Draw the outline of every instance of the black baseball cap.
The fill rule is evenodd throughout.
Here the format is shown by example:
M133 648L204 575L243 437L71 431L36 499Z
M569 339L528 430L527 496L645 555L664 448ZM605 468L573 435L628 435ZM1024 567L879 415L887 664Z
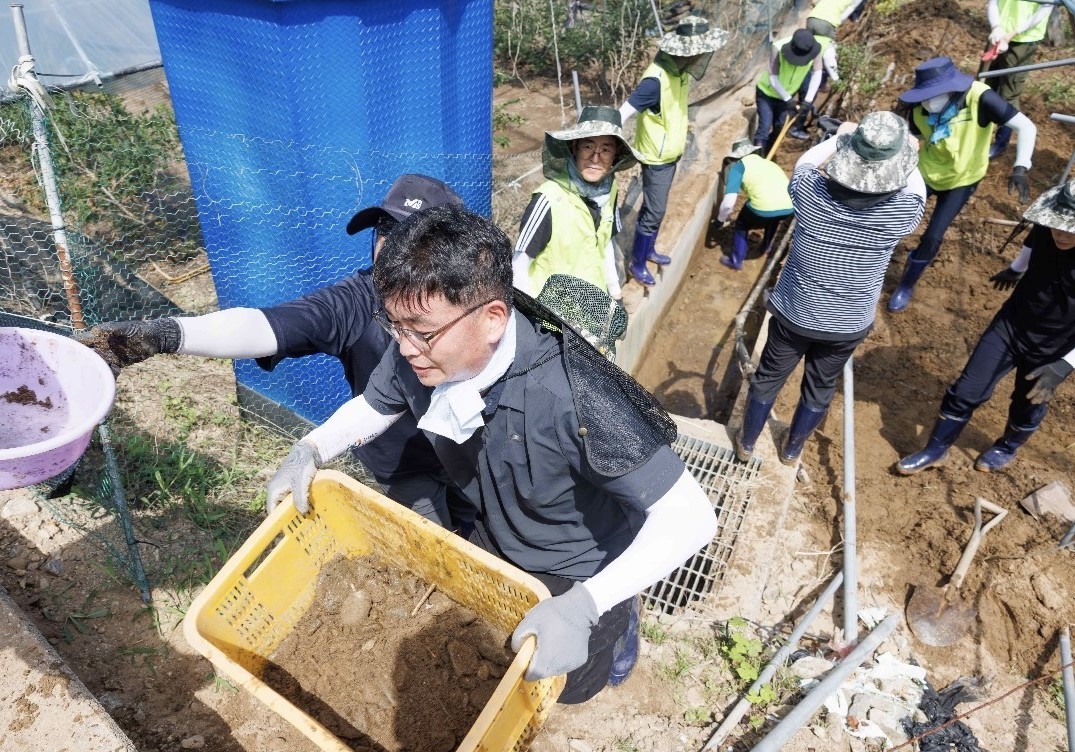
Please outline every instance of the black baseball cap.
M463 205L463 200L444 182L422 174L406 174L401 176L393 183L381 204L362 209L351 218L346 227L347 234L351 235L375 226L379 220L386 218L401 221L420 210L443 205Z

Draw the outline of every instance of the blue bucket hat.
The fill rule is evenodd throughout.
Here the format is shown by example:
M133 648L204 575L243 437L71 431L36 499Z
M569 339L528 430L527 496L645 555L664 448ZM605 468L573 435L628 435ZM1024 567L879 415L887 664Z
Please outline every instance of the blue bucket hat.
M913 87L899 96L900 101L909 104L915 104L943 94L967 91L974 80L973 76L961 72L955 65L951 58L943 56L927 60L915 68L915 83Z

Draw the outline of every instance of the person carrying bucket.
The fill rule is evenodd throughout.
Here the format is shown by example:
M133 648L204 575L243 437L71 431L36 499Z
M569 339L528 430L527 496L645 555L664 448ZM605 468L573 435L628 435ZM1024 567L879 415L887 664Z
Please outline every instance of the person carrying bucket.
M1028 173L1036 139L1036 127L1030 120L983 83L960 71L949 57L937 57L924 62L915 69L915 85L900 96L900 102L910 106L910 130L923 139L918 162L930 196L937 196L934 211L917 247L910 253L898 285L888 301L888 311L903 311L909 304L916 284L937 255L947 229L977 188L988 170L990 145L996 125L1008 126L1019 134L1015 164L1008 180L1008 192L1017 191L1021 202L1030 200Z
M1024 213L1024 220L1034 223L1016 261L990 279L998 289L1014 289L977 342L958 379L948 388L942 400L939 415L922 450L903 457L896 465L897 473L911 475L941 462L978 407L988 401L999 381L1013 369L1016 373L1004 434L975 461L975 469L989 473L1007 467L1043 421L1056 388L1075 369L1075 181L1048 190Z
M1031 0L988 0L987 13L991 29L983 60L989 63L984 70L997 71L1031 64L1039 43L1045 36L1053 6L1047 3L1038 3ZM988 79L988 85L1006 101L1018 110L1019 101L1028 73L1024 71L995 77ZM997 128L989 154L990 159L998 158L1007 148L1013 131L1010 127L1002 125Z
M859 124L843 122L836 136L811 148L799 159L789 186L796 217L790 252L766 306L771 314L766 345L751 381L741 426L734 439L737 459L748 461L782 387L801 359L805 362L799 402L777 458L789 466L798 462L805 442L824 417L834 396L836 383L848 359L872 329L886 269L896 242L916 228L924 212L925 186L917 169L917 143L900 117L889 111L867 114Z
M614 235L620 230L615 173L637 164L638 156L623 137L620 112L610 107L588 106L583 108L579 121L572 129L546 132L542 154L543 173L547 179L534 193L522 217L512 265L515 288L536 296L551 275L564 274L579 278L604 290L615 300L622 297L613 242Z
M771 150L788 115L789 108L797 113L805 106L811 106L820 87L823 72L822 45L811 32L804 28L795 31L792 36L775 41L771 49L769 66L761 72L756 83L757 126L752 142L762 148L767 156ZM802 103L792 103L792 98L797 94L802 94Z
M788 192L789 179L780 166L755 153L761 148L745 138L736 141L724 162L731 165L728 171L724 196L716 218L722 223L727 221L733 211L740 191L747 199L736 219L733 231L731 252L721 257L721 263L734 270L741 270L748 251L748 232L753 229L763 229L762 253L771 253L773 240L780 224L794 213L791 197Z
M637 112L638 118L634 139L634 148L641 163L643 198L637 220L629 272L641 285L652 286L657 282L647 267L647 261L663 266L672 262L670 257L656 251L656 239L667 208L668 197L678 163L685 150L688 131L688 97L690 78L699 79L704 75L713 53L727 42L728 32L711 27L705 18L692 15L682 19L674 30L661 36L658 54L643 73L641 81L620 108L623 125Z

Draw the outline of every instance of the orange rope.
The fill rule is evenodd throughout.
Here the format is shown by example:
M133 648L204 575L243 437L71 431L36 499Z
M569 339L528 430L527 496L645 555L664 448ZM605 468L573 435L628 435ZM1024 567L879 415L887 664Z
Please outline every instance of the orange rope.
M1016 686L999 696L972 708L966 712L955 716L950 720L939 726L896 746L891 748L890 752L903 748L944 729L979 711L1004 699L1017 691L1049 679L1067 667L1075 665L1075 660L1048 672L1032 680ZM1075 708L1068 708L1067 713L1075 712Z

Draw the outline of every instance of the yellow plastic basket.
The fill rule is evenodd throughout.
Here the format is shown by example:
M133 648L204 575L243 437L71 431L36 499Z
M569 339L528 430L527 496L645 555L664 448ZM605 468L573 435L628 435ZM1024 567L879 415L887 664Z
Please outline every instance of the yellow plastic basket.
M340 555L352 558L375 553L385 562L412 572L458 603L471 609L492 626L511 632L534 603L550 596L543 583L339 472L322 470L315 478L310 491L311 512L301 516L289 498L274 510L193 602L184 622L184 635L191 646L207 658L223 674L284 718L324 751L347 752L351 749L314 719L281 696L259 678L269 656L286 637L313 602L320 569ZM496 690L458 748L458 752L521 752L527 749L564 686L564 676L531 682L522 679L535 647L531 638L511 663Z

